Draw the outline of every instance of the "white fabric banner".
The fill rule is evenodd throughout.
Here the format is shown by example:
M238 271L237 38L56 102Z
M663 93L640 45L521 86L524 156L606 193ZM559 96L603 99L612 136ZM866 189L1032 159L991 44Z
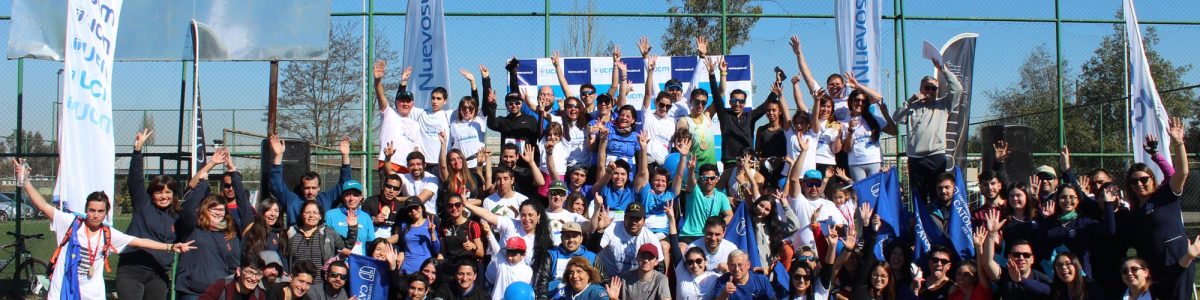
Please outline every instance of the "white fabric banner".
M1155 136L1159 139L1158 150L1166 159L1166 163L1171 164L1170 143L1166 130L1168 117L1157 90L1154 80L1151 75L1150 66L1144 48L1132 0L1124 0L1124 14L1126 21L1125 27L1128 43L1128 59L1130 102L1130 137L1135 162L1147 164L1154 172L1155 177L1160 181L1164 179L1162 171L1151 161L1151 156L1143 150L1144 137L1150 134Z
M839 58L839 64L841 73L852 72L859 82L877 91L882 91L881 62L880 22L882 13L882 3L878 0L835 0L835 12L836 36Z
M448 69L443 0L409 0L406 21L403 57L403 65L412 67L412 75L407 91L413 94L415 108L430 108L430 92L437 87L448 87Z
M61 107L61 114L59 134L59 149L60 157L54 199L62 201L63 208L78 213L84 213L86 196L91 192L102 191L109 197L111 203L114 196L114 151L111 85L112 71L122 0L70 0L67 7L66 48L64 66L66 77L63 86L64 103Z

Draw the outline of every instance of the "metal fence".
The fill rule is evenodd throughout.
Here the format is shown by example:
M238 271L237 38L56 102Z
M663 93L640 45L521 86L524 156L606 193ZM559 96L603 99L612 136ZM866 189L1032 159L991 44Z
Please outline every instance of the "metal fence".
M1067 89L1081 65L1122 20L1112 14L1120 8L1119 0L1092 1L1072 0L975 3L954 9L936 0L894 0L884 4L884 96L894 105L916 89L917 79L930 72L928 63L919 57L921 40L941 41L959 32L981 32L975 79L974 112L970 131L974 136L983 126L995 124L1030 124L1043 139L1033 156L1052 162L1059 147L1079 139L1124 133L1123 125L1067 126L1064 114L1098 114L1124 111L1121 95L1113 95L1115 102L1081 105L1070 97ZM761 7L762 13L733 12L734 0L713 0L721 8L704 12L670 12L661 4L598 1L590 7L587 1L520 0L501 3L448 3L446 17L452 70L484 64L500 75L503 61L510 56L531 57L548 56L553 50L574 48L571 36L580 34L579 24L594 23L598 41L622 45L627 56L636 55L635 39L648 34L658 50L662 49L660 36L673 18L690 18L719 24L722 53L751 54L760 72L777 65L794 74L795 63L787 43L789 35L801 35L813 69L819 74L836 70L832 1L794 3L759 1L749 3ZM190 107L190 67L182 62L120 62L114 67L117 154L128 153L134 132L150 122L157 132L155 143L147 148L148 166L166 174L186 169L186 131L179 127L191 117L184 107ZM268 66L266 62L204 62L201 67L204 86L206 123L209 140L221 139L234 150L244 171L256 170L260 139L252 135L264 133ZM52 160L61 64L55 62L20 60L0 63L0 108L0 132L6 139L0 157L29 156ZM405 9L403 1L334 1L335 33L348 33L361 48L353 59L359 61L361 83L351 89L358 99L344 111L358 128L354 133L356 167L373 159L379 149L373 133L378 125L370 82L370 63L378 58L394 58L402 50ZM1053 90L1041 112L1023 115L985 114L991 104L987 92L1018 84L1019 68L1035 45L1045 45L1053 60ZM1157 28L1161 45L1192 45L1191 37L1200 34L1200 20L1167 11L1143 11L1141 24ZM1075 151L1077 168L1122 169L1131 154L1124 142ZM889 140L887 155L902 167L903 136ZM455 77L451 86L451 108L465 92L466 82ZM730 32L724 27L733 21L758 20L747 32ZM1162 59L1187 63L1193 58L1187 51L1161 52ZM42 145L16 133L22 130L43 134ZM7 40L9 17L0 17L0 40ZM765 90L770 84L768 76L756 76L755 87ZM319 150L313 155L335 157L335 151ZM744 45L729 42L742 35L748 36ZM1185 84L1196 83L1196 77L1185 72ZM370 172L360 169L356 177L370 177ZM1115 86L1125 86L1123 79L1109 83ZM977 157L980 149L975 145L970 156ZM53 176L53 170L44 168L41 174ZM117 164L120 170L126 160L119 158ZM681 1L668 1L666 6L678 5ZM1011 6L1025 6L1021 9L999 9ZM1160 86L1164 91L1178 86ZM291 64L284 61L281 72ZM641 5L657 9L650 12Z

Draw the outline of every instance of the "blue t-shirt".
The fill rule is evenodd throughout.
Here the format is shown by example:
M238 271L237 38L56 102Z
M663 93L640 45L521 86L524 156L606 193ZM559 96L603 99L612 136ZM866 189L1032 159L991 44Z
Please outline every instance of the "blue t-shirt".
M634 158L636 154L641 148L638 138L639 131L637 127L632 127L629 133L625 135L618 133L616 128L611 124L607 125L609 132L606 153L609 158L623 159L633 167L636 165ZM630 174L635 174L636 171L631 171Z
M634 201L635 197L634 193L628 184L621 188L615 189L609 184L602 187L598 193L603 197L605 204L610 211L623 211L628 205Z
M770 282L766 276L755 273L749 273L750 278L745 285L736 285L736 291L727 299L734 300L739 300L750 299L759 300L776 299L773 289ZM710 291L711 295L720 295L724 290L731 277L728 273L718 278L716 284L713 285L713 289Z
M638 196L641 202L645 206L647 216L646 225L652 232L665 234L669 232L668 224L666 223L667 217L665 209L667 202L674 200L676 196L669 188L661 194L655 194L649 183L639 191Z
M355 240L363 245L362 249L356 253L365 255L365 245L375 239L375 231L371 216L361 209L357 209L351 213L356 213L358 222L357 239ZM330 227L340 236L344 238L348 236L347 209L344 207L334 209L330 210L325 213L325 218L326 226Z
M419 271L422 264L435 253L439 250L438 242L433 241L429 227L432 220L426 219L424 224L409 228L407 224L403 225L399 230L404 233L402 240L405 258L401 267L404 274L411 274Z

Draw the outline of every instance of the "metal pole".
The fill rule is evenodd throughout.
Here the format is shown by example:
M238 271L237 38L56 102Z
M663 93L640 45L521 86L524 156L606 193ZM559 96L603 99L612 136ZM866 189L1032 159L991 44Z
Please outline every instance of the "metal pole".
M728 19L728 6L727 8L728 0L721 0L721 43L722 55L729 53L728 42L728 27L727 23Z
M186 98L187 82L187 61L181 61L181 81L180 98L178 116L177 150L176 155L174 158L176 162L176 175L182 174L182 159L181 161L183 146L184 114Z
M15 152L19 155L25 152L23 148L23 71L24 59L18 59L17 66L17 114L16 118L17 122L16 127L17 135ZM16 221L15 225L16 239L20 244L24 239L19 236L22 234L23 212L22 186L16 186L14 195ZM14 266L21 266L21 255L18 253L14 255ZM14 275L21 271L14 269ZM27 175L25 181L30 180ZM18 250L23 248L18 246Z
M364 83L367 99L373 99L376 97L373 83L373 66L375 59L374 28L374 6L375 0L367 0L367 14L366 53L367 61L364 65L364 70L365 74ZM366 120L366 126L363 127L363 142L361 147L365 154L362 160L363 164L361 179L363 178L364 189L368 191L372 191L372 178L369 174L369 162L371 157L372 145L371 135L369 132L373 122L373 115L372 111L368 109L371 105L371 101L363 101L363 106L362 110ZM368 78L372 80L365 80Z
M1060 0L1055 0L1055 31L1056 65L1056 73L1058 116L1058 126L1059 148L1065 145L1065 123L1063 115L1064 97L1063 93L1062 64L1061 25L1061 17Z
M550 9L550 0L545 0L544 3L544 51L543 56L550 57L550 25L551 21L550 18L551 14Z
M895 70L893 75L895 84L895 97L893 97L893 105L892 109L898 109L900 105L900 98L905 96L902 90L901 72L903 72L901 62L901 44L900 25L901 21L899 17L893 18L894 48L894 64ZM895 146L896 166L899 166L901 151L900 153L901 143L900 135L895 138ZM894 10L894 15L899 16L902 14L900 0L893 0Z

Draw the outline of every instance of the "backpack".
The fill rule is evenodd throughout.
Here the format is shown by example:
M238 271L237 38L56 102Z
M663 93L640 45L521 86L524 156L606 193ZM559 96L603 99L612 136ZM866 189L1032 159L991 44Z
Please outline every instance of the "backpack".
M57 246L52 255L49 264L51 271L56 263L63 248L76 233L84 222L83 218L75 217L72 223L61 242ZM110 250L115 250L111 243L111 229L105 225L101 225L101 230L103 234L104 243L101 249L100 258L104 263L105 272L112 272L111 268L107 259ZM52 270L48 277L53 278Z

